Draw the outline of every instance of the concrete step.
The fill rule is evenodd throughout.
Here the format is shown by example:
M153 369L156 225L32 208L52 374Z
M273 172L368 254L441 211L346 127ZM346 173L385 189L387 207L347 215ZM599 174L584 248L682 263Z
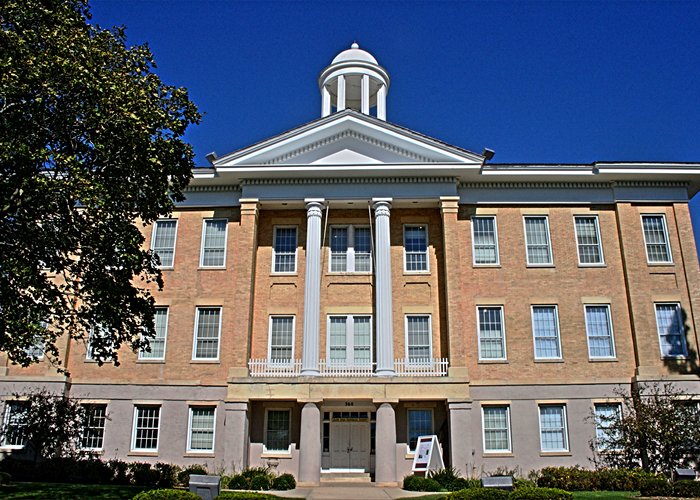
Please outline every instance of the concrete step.
M321 472L320 482L322 485L337 484L367 484L371 483L371 478L369 473L363 472Z

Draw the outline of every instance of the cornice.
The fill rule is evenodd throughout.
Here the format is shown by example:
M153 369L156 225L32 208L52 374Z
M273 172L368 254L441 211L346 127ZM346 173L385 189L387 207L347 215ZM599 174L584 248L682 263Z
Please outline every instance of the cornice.
M201 185L199 186L188 186L184 191L185 193L200 192L225 192L229 191L234 192L241 192L241 185Z
M241 186L264 185L297 185L320 184L409 184L413 183L432 184L457 183L457 179L453 177L365 177L361 178L304 178L282 179L241 179Z
M661 187L668 188L684 188L689 186L689 183L680 181L612 181L610 182L600 182L596 183L592 182L464 182L459 184L459 189L540 189L544 188L551 189L610 189L618 187L640 188L641 187L657 188Z

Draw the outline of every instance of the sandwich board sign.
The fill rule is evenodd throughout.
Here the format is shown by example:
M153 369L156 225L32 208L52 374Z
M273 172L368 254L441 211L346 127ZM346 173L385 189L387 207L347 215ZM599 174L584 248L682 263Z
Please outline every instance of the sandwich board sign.
M429 435L425 436L418 436L412 469L413 473L421 473L425 474L429 471L436 471L444 468L444 464L438 440L436 435Z

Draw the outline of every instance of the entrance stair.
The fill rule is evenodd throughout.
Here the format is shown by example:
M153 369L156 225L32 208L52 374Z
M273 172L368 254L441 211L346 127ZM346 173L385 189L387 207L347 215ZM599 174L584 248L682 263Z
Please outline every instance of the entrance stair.
M370 473L357 471L339 471L331 470L329 471L322 471L321 474L320 481L321 485L350 484L362 484L366 485L371 483Z

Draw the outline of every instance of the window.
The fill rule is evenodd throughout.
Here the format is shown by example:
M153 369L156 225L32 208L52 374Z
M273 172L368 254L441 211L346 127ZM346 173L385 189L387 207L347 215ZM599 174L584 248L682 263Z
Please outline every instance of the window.
M278 273L296 273L297 231L297 227L281 226L276 226L274 230L273 255L273 272Z
M273 362L282 363L290 363L293 361L294 347L294 324L295 320L294 316L271 316L270 321L269 360Z
M604 404L594 404L595 415L596 437L596 448L601 451L610 450L616 450L620 449L618 444L619 434L612 427L621 420L621 405L617 403L608 403Z
M604 264L603 254L601 245L598 218L597 216L576 216L574 218L577 242L577 248L579 263L581 265L589 265Z
M282 451L287 452L291 443L290 434L290 415L291 413L289 409L277 410L269 409L266 413L265 445L266 451Z
M24 447L26 439L25 435L27 408L27 403L20 401L6 401L3 422L2 446L8 448L20 449Z
M85 420L83 424L81 435L81 449L88 450L102 450L104 446L105 423L107 418L106 410L107 404L84 404L83 407L85 411Z
M408 425L408 441L409 451L413 452L416 448L417 442L419 436L429 435L433 435L433 415L431 409L408 409L407 413Z
M33 344L25 349L26 354L30 357L36 360L42 360L44 356L44 340L41 334L44 330L48 329L48 323L44 321L39 322L40 330L36 335L33 340Z
M424 363L428 363L432 357L431 342L431 317L428 315L413 315L411 316L406 316L406 345L408 362L413 364Z
M228 219L205 219L203 223L202 244L200 262L200 267L225 267L227 233Z
M503 308L500 306L490 306L488 307L478 307L479 359L486 360L502 360L506 359L505 341L505 335L503 321Z
M221 307L213 307L199 308L198 306L197 311L195 325L195 339L193 353L193 359L198 360L216 360L219 356L219 344L221 325Z
M369 227L353 226L331 227L330 242L331 257L330 258L330 272L358 272L368 273L372 271L371 262L371 233Z
M659 338L661 353L662 357L683 357L687 355L686 342L680 304L676 303L664 303L662 304L655 304L657 329Z
M536 359L557 359L561 358L561 350L556 306L532 306L532 320Z
M214 452L215 423L215 418L216 412L214 407L202 407L196 406L189 408L188 440L187 445L187 452Z
M113 348L111 344L107 345L106 343L109 342L109 331L101 325L98 325L91 327L89 334L87 345L86 360L92 361L97 359L98 354L103 358L110 358L113 353Z
M615 353L609 305L584 305L589 358L615 358Z
M527 262L528 265L549 265L553 264L548 224L548 218L545 216L524 216L526 244Z
M642 222L648 263L672 263L672 260L667 231L665 217L664 215L642 215Z
M177 227L177 220L156 220L153 227L152 242L151 247L155 254L159 257L161 267L173 267L174 261L175 246Z
M568 441L566 423L566 411L564 405L544 405L539 407L541 452L568 451Z
M408 225L404 227L404 268L406 272L424 272L428 271L428 250L427 225Z
M482 406L484 452L511 452L509 406Z
M134 409L134 417L131 449L135 451L157 451L160 419L160 406L136 406Z
M148 359L163 360L165 356L165 350L167 334L168 314L168 307L156 307L154 317L156 336L150 339L149 338L150 352L142 349L139 353L139 359Z
M351 366L368 365L372 362L372 347L371 316L328 316L328 362L336 364L346 364Z
M475 265L480 265L499 264L499 258L497 232L496 225L496 218L492 216L474 216L472 220L473 261Z

